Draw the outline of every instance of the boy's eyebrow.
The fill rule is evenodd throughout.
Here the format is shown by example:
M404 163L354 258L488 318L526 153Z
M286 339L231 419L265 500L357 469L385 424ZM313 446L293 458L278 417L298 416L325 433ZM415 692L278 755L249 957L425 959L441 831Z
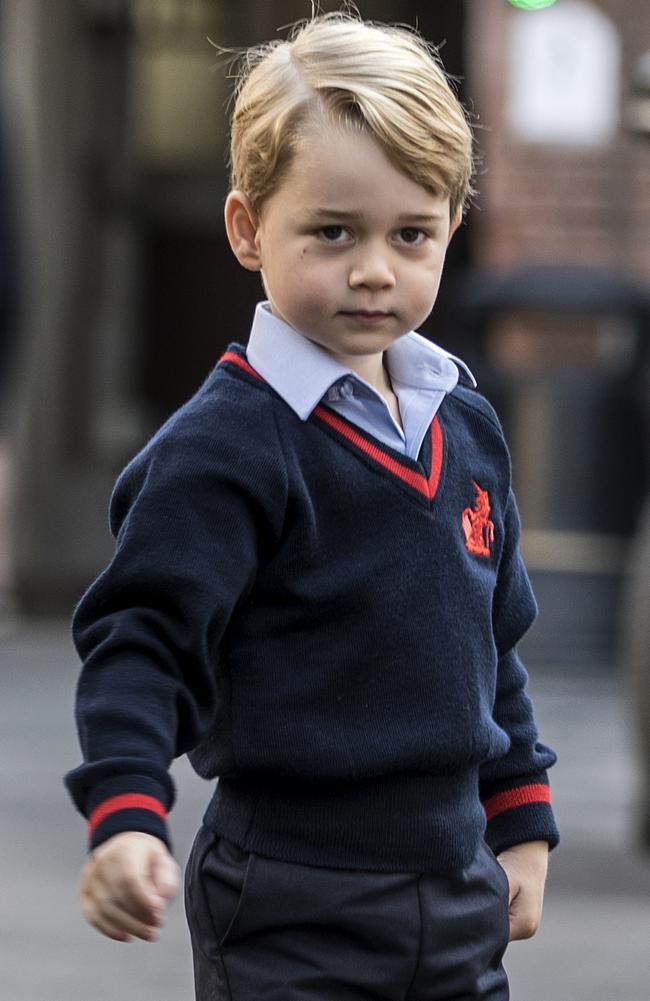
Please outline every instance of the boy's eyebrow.
M344 221L357 221L363 217L363 214L359 212L342 210L335 207L329 208L323 207L308 211L310 216L315 220L327 218L333 218ZM441 212L425 213L403 213L398 216L398 222L402 224L419 224L437 222L447 219L445 213Z

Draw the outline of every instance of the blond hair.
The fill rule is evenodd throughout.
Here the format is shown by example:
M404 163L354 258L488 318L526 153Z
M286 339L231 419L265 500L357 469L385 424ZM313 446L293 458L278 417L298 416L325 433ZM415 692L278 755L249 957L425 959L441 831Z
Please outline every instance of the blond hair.
M316 114L338 125L361 127L377 140L395 166L434 194L450 199L451 219L463 210L473 191L472 133L466 115L451 86L434 48L410 28L367 22L348 12L317 16L295 25L288 39L272 41L245 51L237 74L231 128L231 187L244 191L257 211L278 187L299 150L306 126Z

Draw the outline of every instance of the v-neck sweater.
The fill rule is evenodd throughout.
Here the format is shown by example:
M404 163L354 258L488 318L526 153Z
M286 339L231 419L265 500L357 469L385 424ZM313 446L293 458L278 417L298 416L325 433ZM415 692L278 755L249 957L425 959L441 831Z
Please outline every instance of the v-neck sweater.
M84 663L77 694L77 716L84 763L66 776L67 786L89 825L91 847L124 830L142 830L169 841L167 815L175 794L168 770L173 759L187 752L198 775L219 780L204 819L207 826L251 852L301 864L384 871L446 872L469 864L484 836L495 852L529 839L557 843L546 770L556 760L552 750L540 743L516 646L537 611L519 549L519 519L511 488L509 453L493 409L478 393L461 386L446 395L415 460L396 452L322 404L303 422L249 364L242 346L232 345L197 394L164 425L119 477L111 502L111 527L117 541L113 560L83 597L74 616L73 636Z

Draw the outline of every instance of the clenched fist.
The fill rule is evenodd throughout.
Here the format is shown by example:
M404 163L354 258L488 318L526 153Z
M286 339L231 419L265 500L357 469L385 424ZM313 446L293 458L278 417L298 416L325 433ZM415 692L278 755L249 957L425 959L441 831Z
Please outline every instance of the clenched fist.
M114 836L94 849L81 873L80 894L82 910L87 921L105 935L117 941L127 942L135 938L153 942L157 937L157 930L163 924L166 905L177 895L179 884L179 868L163 842L154 836L138 832L124 832Z

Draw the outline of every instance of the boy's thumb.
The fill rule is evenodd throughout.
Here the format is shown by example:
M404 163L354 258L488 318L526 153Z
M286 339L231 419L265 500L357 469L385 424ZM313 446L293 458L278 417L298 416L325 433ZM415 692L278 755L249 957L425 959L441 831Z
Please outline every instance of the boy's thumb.
M178 865L163 845L151 861L151 881L157 893L166 900L171 900L177 895L179 887L179 872Z

